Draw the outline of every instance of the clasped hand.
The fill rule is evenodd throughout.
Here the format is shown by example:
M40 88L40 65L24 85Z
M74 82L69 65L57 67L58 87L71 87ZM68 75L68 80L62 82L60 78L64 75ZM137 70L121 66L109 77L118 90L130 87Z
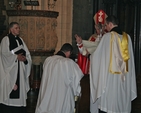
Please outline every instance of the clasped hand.
M17 59L20 61L26 61L26 58L22 53L17 55Z

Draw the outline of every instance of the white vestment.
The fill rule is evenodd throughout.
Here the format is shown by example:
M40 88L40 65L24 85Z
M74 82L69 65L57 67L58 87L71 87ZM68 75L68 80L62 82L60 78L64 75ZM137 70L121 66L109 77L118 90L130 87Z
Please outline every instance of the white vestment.
M110 33L106 33L102 38L95 52L91 55L90 74L90 84L91 98L93 103L96 102L98 103L98 108L108 113L130 113L131 111L131 101L135 99L137 97L136 84L135 70L134 63L134 58L133 53L131 40L129 35L127 35L128 37L128 47L130 59L128 61L128 72L126 73L122 73L123 69L127 68L126 65L121 65L125 63L124 62L120 55L117 53L120 53L119 49L118 51L117 38L116 40L117 36L114 32L114 36L112 46L111 45L111 31ZM111 48L112 50L112 59L113 63L112 66L113 70L117 71L121 71L122 74L114 74L110 73L109 68L110 62L110 58ZM118 34L121 40L122 40L122 35L120 35ZM122 75L123 77L124 75L124 81L123 79ZM91 113L94 113L92 110ZM124 67L119 67L122 66Z
M48 57L45 61L43 67L43 72L40 89L39 93L38 100L35 113L73 113L74 108L75 104L74 97L75 95L79 96L81 91L80 82L80 81L83 76L83 74L78 65L72 60L68 58L63 57L58 55L53 55L55 56Z
M91 41L83 40L82 41L83 46L80 48L78 47L79 50L81 54L85 56L87 53L87 51L91 54L95 51L98 45L100 40L99 39L98 37L97 40L95 42ZM77 44L78 46L80 45L78 44Z
M27 47L22 39L21 39L23 43L22 50L23 48L26 52L26 58L28 62L29 63L25 65L24 62L19 61L20 67L19 74L20 72L20 98L18 99L11 99L10 100L9 95L13 89L16 82L18 70L18 66L17 55L15 54L13 54L13 52L9 50L9 40L8 36L7 36L3 38L0 44L0 103L7 104L5 105L18 106L26 106L27 93L29 90L29 78L31 66L32 62L30 54Z

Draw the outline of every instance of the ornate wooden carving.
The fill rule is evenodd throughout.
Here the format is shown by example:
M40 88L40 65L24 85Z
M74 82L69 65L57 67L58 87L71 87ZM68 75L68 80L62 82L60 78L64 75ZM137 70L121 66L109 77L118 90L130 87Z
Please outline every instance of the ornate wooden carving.
M20 35L23 38L32 54L37 55L44 53L45 54L50 51L52 53L55 49L57 44L58 38L56 32L57 20L58 12L50 11L32 10L7 10L7 13L9 17L9 22L15 21L19 23L20 25L21 30Z
M57 18L59 14L59 12L52 11L38 10L7 10L7 15L10 16L31 16L40 17L44 17Z
M34 56L49 56L54 55L52 54L56 51L54 50L50 50L52 51L30 51L31 55Z

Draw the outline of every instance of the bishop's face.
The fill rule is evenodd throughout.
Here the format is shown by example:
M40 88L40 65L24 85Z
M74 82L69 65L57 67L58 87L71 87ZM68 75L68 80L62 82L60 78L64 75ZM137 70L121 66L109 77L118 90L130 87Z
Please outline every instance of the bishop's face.
M14 24L12 28L10 30L11 33L16 36L19 35L20 31L20 28L18 24Z

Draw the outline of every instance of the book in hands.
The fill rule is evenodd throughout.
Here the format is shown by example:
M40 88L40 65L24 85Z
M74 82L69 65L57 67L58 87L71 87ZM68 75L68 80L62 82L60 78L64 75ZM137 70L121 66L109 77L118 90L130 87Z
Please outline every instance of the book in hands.
M15 55L21 54L25 56L26 56L26 51L24 50L22 45L21 45L16 48L12 50L11 49L12 54L17 54Z

